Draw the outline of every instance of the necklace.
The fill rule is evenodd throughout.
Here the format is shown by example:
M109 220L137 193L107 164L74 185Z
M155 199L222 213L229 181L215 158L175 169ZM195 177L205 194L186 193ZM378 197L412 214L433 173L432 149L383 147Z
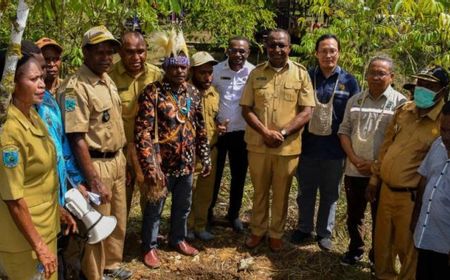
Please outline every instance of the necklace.
M175 102L177 106L176 119L181 123L185 123L185 122L188 117L190 112L191 103L191 99L190 97L186 97L182 94L178 95L173 93L175 92L171 92L171 95L175 101Z
M376 121L375 122L375 126L371 133L367 133L365 138L362 137L361 128L362 111L364 104L370 93L367 90L367 94L364 97L360 105L358 116L357 127L357 136L359 141L365 142L370 138L368 137L373 137L378 128L382 118L388 106L391 102L390 101L390 95L387 97L382 109L382 110L377 117Z

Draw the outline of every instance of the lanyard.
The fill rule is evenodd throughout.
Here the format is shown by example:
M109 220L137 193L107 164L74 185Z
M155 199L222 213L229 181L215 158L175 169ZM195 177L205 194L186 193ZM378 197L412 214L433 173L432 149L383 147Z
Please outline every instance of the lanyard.
M362 137L361 131L361 127L362 111L364 104L370 93L367 91L360 105L358 116L357 127L357 134L358 140L363 141L363 142L367 141L369 137L373 137L373 134L368 136L365 138ZM390 102L389 101L390 94L386 99L383 108L381 112L377 117L373 131L375 133L378 128L382 118L386 111L387 106Z

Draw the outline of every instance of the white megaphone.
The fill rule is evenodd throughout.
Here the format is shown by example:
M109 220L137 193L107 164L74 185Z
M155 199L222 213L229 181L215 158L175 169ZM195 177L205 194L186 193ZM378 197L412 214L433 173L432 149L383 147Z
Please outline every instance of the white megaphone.
M81 220L87 229L88 244L94 244L99 242L107 238L113 231L117 224L117 219L113 216L104 216L92 207L88 202L83 196L78 189L72 188L66 192L65 197L65 207L74 215Z

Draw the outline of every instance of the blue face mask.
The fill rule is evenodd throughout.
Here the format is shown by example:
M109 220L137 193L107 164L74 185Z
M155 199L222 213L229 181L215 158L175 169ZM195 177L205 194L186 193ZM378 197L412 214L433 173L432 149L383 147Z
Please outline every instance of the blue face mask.
M436 102L434 99L438 92L435 92L429 89L424 87L416 86L414 92L414 100L417 107L422 109L426 109L432 107Z

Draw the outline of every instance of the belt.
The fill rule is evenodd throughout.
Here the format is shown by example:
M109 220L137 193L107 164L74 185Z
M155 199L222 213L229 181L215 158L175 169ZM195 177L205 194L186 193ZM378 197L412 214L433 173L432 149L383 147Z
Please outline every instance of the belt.
M392 187L386 184L386 186L391 190L389 191L396 192L402 192L404 193L409 192L411 195L411 201L413 201L413 203L416 199L416 196L417 188L407 187L401 187L395 188L397 187Z
M393 192L416 192L417 190L417 188L405 187L392 187L388 185L385 185Z
M116 155L118 151L110 152L102 152L94 150L89 150L89 155L90 153L91 158L114 158Z

